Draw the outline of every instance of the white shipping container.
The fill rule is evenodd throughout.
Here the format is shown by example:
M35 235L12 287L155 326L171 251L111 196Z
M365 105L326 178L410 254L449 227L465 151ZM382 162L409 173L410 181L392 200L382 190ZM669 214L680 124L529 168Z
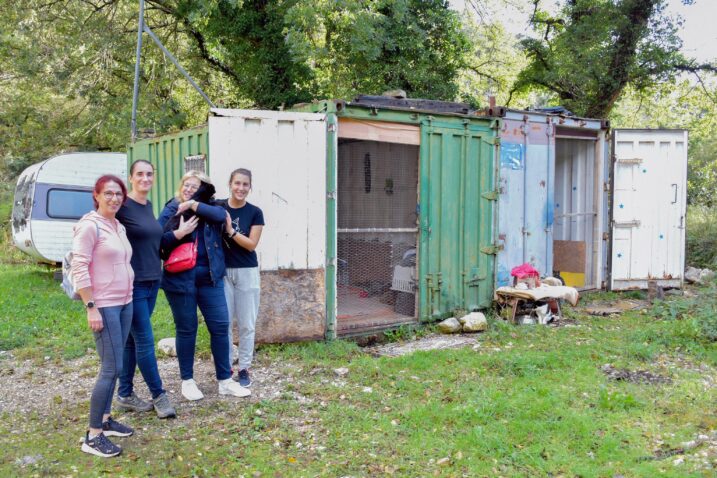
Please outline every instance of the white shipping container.
M685 231L688 133L684 130L617 130L613 131L613 153L612 204L610 268L611 275L609 286L611 290L645 289L651 280L664 287L682 287L685 263Z

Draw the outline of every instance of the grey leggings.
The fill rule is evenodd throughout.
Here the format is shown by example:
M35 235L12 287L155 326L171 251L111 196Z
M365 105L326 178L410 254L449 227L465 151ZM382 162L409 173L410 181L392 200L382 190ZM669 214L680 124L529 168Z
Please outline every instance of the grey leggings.
M99 332L93 332L97 350L101 364L99 373L91 396L90 407L90 428L102 428L103 415L110 413L112 400L117 380L122 370L124 348L130 329L132 318L132 302L123 306L112 306L98 309L103 319L103 329Z

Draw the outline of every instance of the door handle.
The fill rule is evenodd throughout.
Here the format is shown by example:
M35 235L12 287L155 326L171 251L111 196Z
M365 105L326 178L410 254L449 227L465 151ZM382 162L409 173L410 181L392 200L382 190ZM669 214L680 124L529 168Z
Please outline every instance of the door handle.
M675 204L677 203L678 185L673 183L671 186L674 188L674 199L671 204Z

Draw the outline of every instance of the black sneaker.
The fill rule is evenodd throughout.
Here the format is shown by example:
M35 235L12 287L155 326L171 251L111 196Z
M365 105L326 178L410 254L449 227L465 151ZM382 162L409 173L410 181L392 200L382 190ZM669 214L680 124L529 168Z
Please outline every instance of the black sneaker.
M121 447L114 444L102 433L91 439L89 437L89 432L87 432L85 439L82 444L81 449L84 452L102 457L111 457L119 455L122 451Z
M250 387L252 383L248 370L249 369L243 369L238 371L238 375L233 379L238 382L242 387Z
M126 437L130 436L135 432L132 428L122 424L116 421L110 416L107 421L103 422L102 426L103 432L106 436L111 436Z

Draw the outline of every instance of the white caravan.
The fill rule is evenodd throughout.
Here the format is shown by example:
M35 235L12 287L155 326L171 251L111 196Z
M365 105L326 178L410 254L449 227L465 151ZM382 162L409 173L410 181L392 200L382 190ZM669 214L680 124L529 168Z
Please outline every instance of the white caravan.
M14 199L12 215L12 231L14 243L19 249L40 261L52 263L61 262L67 251L71 248L73 228L78 219L94 208L92 194L95 181L104 174L113 174L126 181L127 175L126 153L81 152L58 155L33 165L24 170L18 178Z

